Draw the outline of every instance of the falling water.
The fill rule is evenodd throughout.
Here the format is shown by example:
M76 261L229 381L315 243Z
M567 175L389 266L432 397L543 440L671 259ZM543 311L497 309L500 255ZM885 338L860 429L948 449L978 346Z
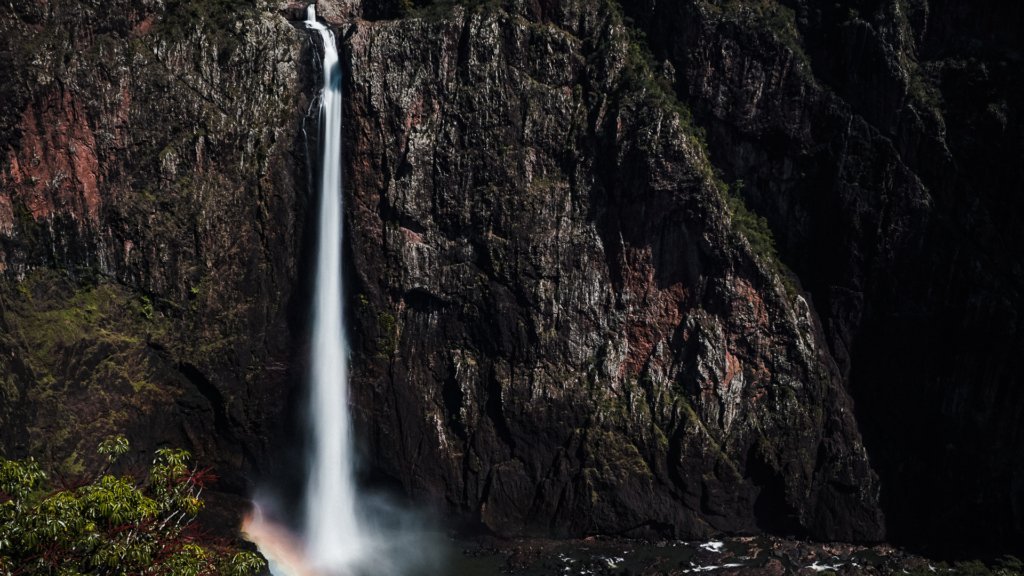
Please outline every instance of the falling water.
M355 508L355 489L352 468L352 446L347 405L347 345L345 341L341 251L343 228L342 208L341 129L342 110L341 71L333 32L316 20L315 5L309 5L305 25L320 34L323 46L323 83L319 116L321 159L319 230L313 315L311 393L311 407L313 445L306 499L306 528L307 554L313 565L324 572L338 573L357 560L362 549L359 525Z
M310 409L312 441L305 505L306 526L300 538L264 515L258 501L243 524L243 531L271 561L273 576L408 576L438 573L443 546L418 515L381 493L359 493L358 503L352 467L353 453L348 411L347 352L344 329L342 246L343 229L341 152L342 126L341 70L333 32L316 20L315 5L307 8L306 28L318 32L323 44L323 82L319 112L321 161L319 185L320 205L313 308Z

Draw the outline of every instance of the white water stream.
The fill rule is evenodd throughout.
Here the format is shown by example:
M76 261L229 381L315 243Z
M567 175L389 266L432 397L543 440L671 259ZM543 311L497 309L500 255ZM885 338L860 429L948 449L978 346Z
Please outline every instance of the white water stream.
M342 111L341 72L334 33L316 20L315 5L309 5L305 25L320 34L323 46L323 82L319 117L321 162L319 189L320 201L312 337L310 414L312 419L312 451L306 499L306 553L311 564L321 571L333 574L342 572L357 561L364 547L361 541L363 533L357 520L351 432L348 411L348 352L344 331L344 301L342 277L343 198L342 179Z
M313 302L309 415L311 423L311 447L304 507L306 522L301 535L293 535L285 526L265 517L258 501L242 526L245 533L268 559L273 576L395 576L411 574L435 574L441 558L440 541L427 531L418 516L380 493L357 493L353 471L354 453L348 407L348 350L345 334L342 246L343 230L342 119L341 67L334 35L328 27L318 22L314 5L308 7L304 26L320 35L323 47L322 63L323 77L318 121L320 158L317 193L320 199Z

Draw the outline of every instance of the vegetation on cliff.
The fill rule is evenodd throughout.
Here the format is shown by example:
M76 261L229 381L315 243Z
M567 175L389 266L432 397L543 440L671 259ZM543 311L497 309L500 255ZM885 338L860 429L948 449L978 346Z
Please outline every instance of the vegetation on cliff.
M285 362L291 351L287 306L297 275L296 244L302 239L305 169L292 162L295 135L302 129L296 110L306 110L299 60L306 38L265 3L194 0L95 3L63 1L0 6L0 72L11 81L0 87L0 343L0 445L9 458L35 457L46 471L75 477L93 464L93 448L102 437L123 430L143 452L161 445L186 445L199 460L217 467L224 479L219 488L239 492L243 466L256 466L287 390Z
M91 481L79 483L62 481L62 487L54 488L35 459L11 460L0 457L0 572L13 575L137 574L187 576L214 575L240 576L257 573L266 564L260 556L205 537L194 522L204 504L201 495L205 485L212 477L209 472L189 464L190 455L186 450L166 448L157 450L145 480L109 472L119 458L129 451L128 440L119 436L106 439L97 448L108 464Z

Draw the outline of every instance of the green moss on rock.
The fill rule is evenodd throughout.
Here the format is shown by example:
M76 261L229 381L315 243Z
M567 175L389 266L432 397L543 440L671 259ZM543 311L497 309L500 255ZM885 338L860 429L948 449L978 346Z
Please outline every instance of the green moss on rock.
M126 427L180 395L179 382L165 376L166 370L151 344L165 338L169 328L168 322L145 298L118 284L106 281L81 285L54 270L38 269L27 274L22 282L6 281L0 284L0 299L3 305L3 320L9 330L6 346L24 362L26 399L35 415L29 419L30 451L61 471L72 474L83 464L76 455L82 450L79 444Z

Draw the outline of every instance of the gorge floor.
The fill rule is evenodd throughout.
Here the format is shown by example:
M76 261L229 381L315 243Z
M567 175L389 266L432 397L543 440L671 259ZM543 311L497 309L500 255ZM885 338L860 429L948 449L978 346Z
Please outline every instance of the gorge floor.
M887 545L865 546L805 542L758 536L728 538L706 542L644 541L597 537L580 540L551 540L531 539L501 540L490 538L451 540L443 573L464 576L514 575L519 576L680 576L686 574L710 574L726 576L840 574L886 575L891 574L938 574L991 573L978 562L949 565L927 559Z

